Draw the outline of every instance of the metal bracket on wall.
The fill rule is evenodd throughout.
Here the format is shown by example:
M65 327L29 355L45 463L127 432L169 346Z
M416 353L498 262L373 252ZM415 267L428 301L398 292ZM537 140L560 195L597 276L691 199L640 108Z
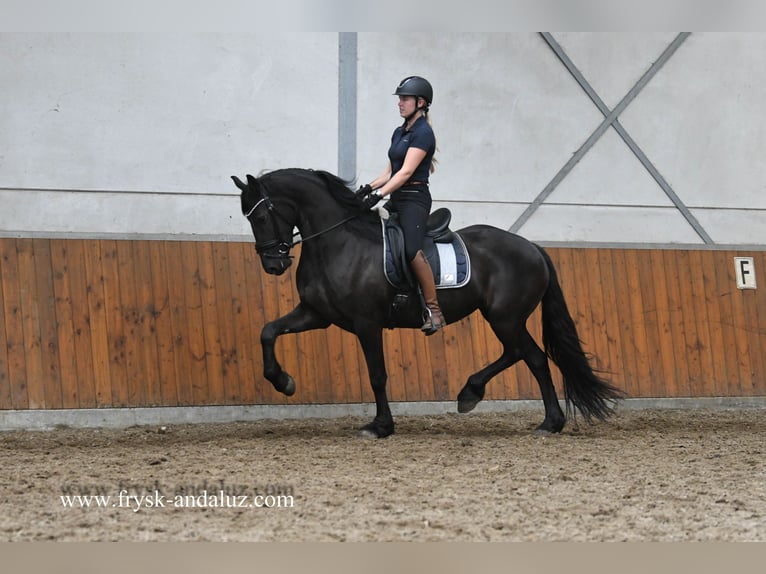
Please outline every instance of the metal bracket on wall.
M624 97L613 110L609 109L550 33L541 33L541 35L567 69L605 117L597 128L519 217L508 230L516 233L530 218L566 176L598 140L609 127L613 127L695 231L706 244L714 244L712 239L648 158L619 122L618 117L670 58L691 33L680 33Z

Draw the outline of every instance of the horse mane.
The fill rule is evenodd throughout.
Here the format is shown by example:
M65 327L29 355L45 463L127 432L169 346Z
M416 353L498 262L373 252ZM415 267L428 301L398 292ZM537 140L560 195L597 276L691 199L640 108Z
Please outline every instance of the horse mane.
M328 191L331 197L346 211L347 215L360 214L357 218L351 220L345 224L353 233L373 240L380 236L380 220L376 213L371 211L364 212L360 201L349 186L353 184L353 180L345 180L338 176L327 171L296 168L286 168L264 174L262 177L267 179L273 177L303 177L311 179L319 179L324 188Z

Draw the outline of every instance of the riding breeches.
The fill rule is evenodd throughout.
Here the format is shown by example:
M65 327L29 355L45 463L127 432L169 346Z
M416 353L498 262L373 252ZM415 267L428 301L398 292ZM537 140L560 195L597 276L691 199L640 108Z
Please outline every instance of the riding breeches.
M422 248L426 230L426 225L431 206L431 198L429 192L404 190L394 192L390 206L391 210L398 213L399 221L404 237L405 254L408 261L412 261Z

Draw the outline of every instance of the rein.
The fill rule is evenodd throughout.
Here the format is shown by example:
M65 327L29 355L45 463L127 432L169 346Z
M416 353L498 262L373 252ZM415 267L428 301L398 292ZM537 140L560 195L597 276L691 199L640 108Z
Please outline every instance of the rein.
M292 238L292 244L276 239L267 241L260 245L256 245L256 250L259 254L273 247L288 248L284 251L280 249L279 258L291 257L287 252L297 245L318 237L335 229L360 216L362 212L361 211L347 217L325 229L305 237L295 240L301 232L294 232ZM261 183L263 197L255 204L245 216L246 218L250 217L260 204L265 202L267 209L273 220L279 218L288 225L292 225L277 209L267 193L266 185ZM273 222L275 230L277 229L275 222Z

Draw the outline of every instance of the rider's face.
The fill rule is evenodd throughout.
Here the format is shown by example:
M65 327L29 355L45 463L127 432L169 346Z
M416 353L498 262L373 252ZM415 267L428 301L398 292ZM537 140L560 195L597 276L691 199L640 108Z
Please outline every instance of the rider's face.
M398 105L401 118L402 117L407 117L415 112L416 108L417 98L414 96L399 96L399 101Z

